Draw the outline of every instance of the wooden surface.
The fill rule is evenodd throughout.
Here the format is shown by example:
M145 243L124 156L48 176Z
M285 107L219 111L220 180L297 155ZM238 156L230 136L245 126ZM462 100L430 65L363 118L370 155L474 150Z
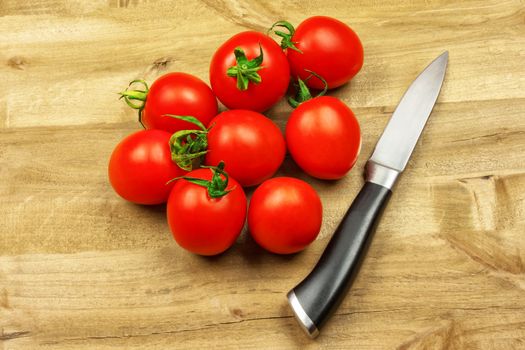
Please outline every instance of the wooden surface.
M183 2L104 0L0 0L0 349L106 349L118 347L156 349L250 348L281 349L525 349L525 1L351 1L281 1L249 2L237 0ZM181 250L172 239L165 221L163 207L142 207L125 203L111 190L106 173L107 160L116 142L138 128L134 114L116 95L131 79L144 77L150 82L167 71L187 71L207 80L208 61L219 44L235 33L249 29L263 30L279 18L297 22L316 14L332 15L350 24L359 33L365 48L365 66L351 84L333 92L354 110L363 128L363 149L357 165L344 180L328 183L307 178L288 159L279 173L306 179L320 192L324 206L324 221L321 235L305 252L287 258L263 252L244 232L233 249L216 258L201 258ZM305 276L317 260L342 215L362 184L362 167L405 89L423 67L446 48L450 51L450 63L443 89L428 125L386 211L354 287L318 339L311 342L298 327L285 300L285 293ZM291 109L283 102L267 113L282 128Z

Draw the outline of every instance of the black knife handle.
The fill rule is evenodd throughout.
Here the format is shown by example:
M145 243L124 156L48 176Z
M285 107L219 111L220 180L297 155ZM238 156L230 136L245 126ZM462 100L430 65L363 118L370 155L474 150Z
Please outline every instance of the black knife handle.
M312 338L318 335L319 330L342 301L356 276L383 210L391 195L391 189L372 182L366 182L346 213L317 264L308 276L299 284L288 293L288 300L300 324Z

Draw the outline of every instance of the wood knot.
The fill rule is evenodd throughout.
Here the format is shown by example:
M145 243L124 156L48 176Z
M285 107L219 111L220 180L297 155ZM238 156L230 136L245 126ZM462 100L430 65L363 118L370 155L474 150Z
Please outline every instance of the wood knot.
M244 315L241 309L237 308L232 308L234 309L230 309L230 312L232 316L238 319L243 319L244 317Z
M0 291L0 308L9 309L10 307L9 302L8 293L6 288L4 288L3 288L1 293Z
M155 60L152 65L152 69L160 70L164 70L175 60L171 57L167 56L166 57L162 57Z
M144 79L148 79L148 77L152 79L153 80L160 74L167 70L168 67L174 62L174 58L169 56L164 56L166 57L161 57L152 62L152 64L148 65L146 68L146 70L143 75Z
M379 110L381 114L386 114L390 116L394 112L394 108L391 106L381 106Z
M28 65L28 62L24 57L20 56L14 56L9 59L8 58L7 65L10 67L14 69L21 70L25 70L27 65Z
M31 332L29 331L20 331L10 332L6 332L2 329L1 328L0 337L0 341L5 341L14 339L18 338L29 337L31 336Z

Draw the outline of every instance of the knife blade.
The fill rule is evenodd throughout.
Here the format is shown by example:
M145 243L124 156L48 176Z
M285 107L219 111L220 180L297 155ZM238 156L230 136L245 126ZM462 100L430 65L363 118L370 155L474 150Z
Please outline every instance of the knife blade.
M378 222L389 199L398 177L404 170L436 102L444 80L448 59L448 51L445 51L427 66L413 82L407 90L396 108L365 167L365 183L349 208L317 263L308 276L287 294L288 302L298 322L310 337L315 338L322 327L342 301L357 274Z

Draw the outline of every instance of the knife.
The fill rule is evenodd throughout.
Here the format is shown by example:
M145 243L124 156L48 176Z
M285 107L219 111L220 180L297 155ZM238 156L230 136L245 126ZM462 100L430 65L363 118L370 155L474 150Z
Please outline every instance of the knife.
M424 69L408 88L394 112L365 167L365 183L343 218L316 265L308 276L287 294L287 298L298 322L311 338L316 338L321 328L343 300L357 273L382 213L389 200L394 185L399 175L403 172L436 101L443 82L448 61L448 51L445 51Z

